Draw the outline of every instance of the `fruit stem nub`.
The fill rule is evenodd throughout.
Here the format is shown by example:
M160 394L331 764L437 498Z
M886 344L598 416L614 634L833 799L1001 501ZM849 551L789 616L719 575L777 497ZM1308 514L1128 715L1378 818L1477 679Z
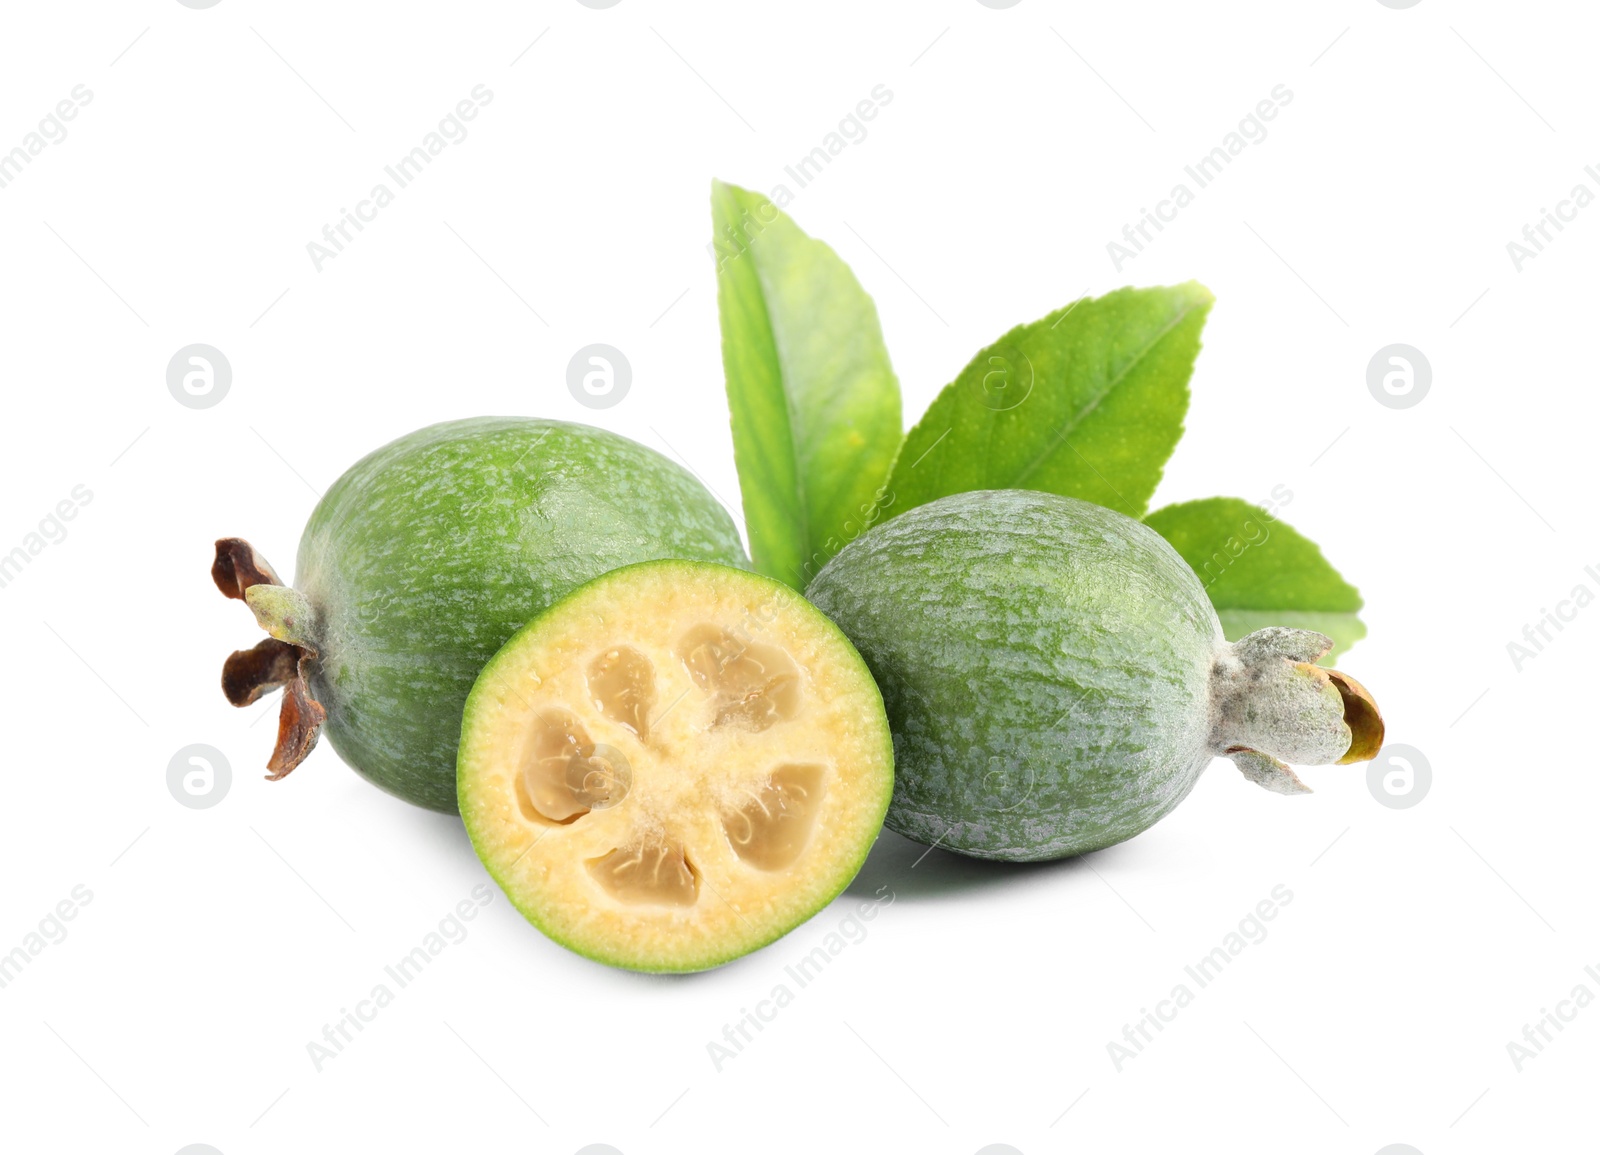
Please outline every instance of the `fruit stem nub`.
M1311 792L1286 763L1306 765L1345 764L1372 759L1383 745L1384 725L1378 706L1362 685L1348 675L1315 665L1333 646L1329 637L1312 631L1272 626L1220 647L1211 670L1212 721L1210 743L1213 753L1231 758L1248 779L1272 791L1286 794Z
M311 696L306 676L307 665L317 658L314 609L304 595L281 583L272 567L243 538L218 539L211 577L226 597L247 601L259 624L272 635L249 650L234 651L224 663L221 686L230 704L243 708L274 689L284 689L277 740L268 765L271 781L284 777L309 755L327 716L324 707Z

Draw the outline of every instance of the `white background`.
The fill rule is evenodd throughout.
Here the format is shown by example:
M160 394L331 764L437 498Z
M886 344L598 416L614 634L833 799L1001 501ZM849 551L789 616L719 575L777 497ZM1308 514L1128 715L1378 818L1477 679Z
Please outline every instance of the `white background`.
M6 757L0 815L0 952L18 945L78 885L93 899L0 995L0 1146L36 1152L455 1150L569 1152L603 1141L624 1152L1088 1150L1298 1152L1577 1150L1591 1132L1600 1009L1587 1008L1518 1072L1506 1046L1600 965L1594 893L1594 649L1600 609L1587 609L1518 673L1506 647L1600 563L1593 511L1595 255L1600 208L1586 210L1519 272L1505 247L1600 162L1593 84L1594 14L1575 4L1086 5L645 3L343 4L122 2L8 5L0 32L0 149L10 149L80 83L94 98L0 196L5 394L0 553L17 545L80 484L93 499L0 595ZM1361 766L1307 770L1314 796L1274 797L1216 763L1180 810L1136 840L1082 860L1023 870L969 862L885 836L849 895L775 946L705 976L650 979L570 956L527 926L498 893L452 947L319 1074L306 1048L485 878L456 820L411 808L360 781L325 744L287 782L262 782L276 701L234 712L215 685L222 657L260 635L206 576L215 536L246 535L286 572L315 497L367 450L434 420L491 412L596 422L682 459L737 509L716 322L707 194L713 175L763 191L790 182L796 222L835 246L876 299L912 421L979 346L1089 291L1199 278L1215 292L1187 428L1154 502L1293 490L1282 517L1317 541L1366 596L1369 636L1340 662L1381 698L1394 740L1424 752L1433 787L1409 810L1379 804ZM494 94L469 131L319 273L305 248L480 83ZM1269 130L1120 272L1105 247L1280 83L1294 93ZM1119 1073L1106 1048L1280 883L1294 898L1249 948ZM706 1046L880 886L895 901L734 1060L715 1071ZM584 410L565 388L567 360L592 341L617 345L633 364L632 393L614 410ZM1365 384L1368 359L1392 341L1417 346L1433 365L1432 391L1412 409L1380 406ZM214 409L183 408L165 387L168 359L193 341L224 351L234 383ZM211 810L180 807L165 785L169 758L193 742L225 752L232 790ZM879 83L894 93L869 130L802 191L783 175Z

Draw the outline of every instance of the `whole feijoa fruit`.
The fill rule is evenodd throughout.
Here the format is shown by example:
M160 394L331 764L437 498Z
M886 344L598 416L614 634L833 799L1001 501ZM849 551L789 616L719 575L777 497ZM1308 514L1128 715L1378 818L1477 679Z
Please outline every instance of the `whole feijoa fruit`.
M727 512L686 470L640 444L598 429L554 420L486 417L437 424L407 435L366 456L336 481L317 505L301 537L294 587L284 586L261 556L239 538L218 541L212 576L225 595L245 599L271 638L226 660L222 683L229 700L240 707L279 687L285 691L270 777L282 778L308 755L323 727L342 758L370 781L413 803L443 811L456 809L455 765L462 707L481 666L516 630L580 584L618 566L651 559L678 558L746 565L737 532Z
M1025 861L1058 858L1102 848L1142 832L1177 806L1214 756L1230 756L1250 780L1284 794L1308 789L1284 763L1320 764L1369 760L1382 744L1383 723L1369 695L1350 677L1314 664L1332 645L1323 635L1301 630L1267 628L1230 644L1194 572L1156 532L1122 514L1081 501L1039 492L1006 490L959 493L907 511L853 541L821 570L806 593L855 642L882 689L894 735L897 782L886 825L912 839L984 858Z
M859 655L835 625L789 587L746 571L702 563L661 561L620 568L581 587L516 634L482 670L465 707L458 763L459 808L477 853L516 907L549 937L584 956L625 968L658 972L700 970L721 964L778 938L830 902L853 879L880 829L893 785L892 743L881 697Z

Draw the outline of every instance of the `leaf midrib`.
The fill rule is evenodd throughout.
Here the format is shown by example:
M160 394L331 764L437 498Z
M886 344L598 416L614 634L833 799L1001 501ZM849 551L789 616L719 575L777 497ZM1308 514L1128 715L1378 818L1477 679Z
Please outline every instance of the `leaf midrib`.
M1152 351L1159 344L1201 304L1197 302L1186 306L1130 360L1125 367L1109 380L1104 389L1058 431L1055 437L1030 464L1011 479L1013 485L1024 481L1037 471L1054 452L1058 442L1065 442L1068 437Z
M792 392L788 386L787 360L772 319L769 306L770 290L765 267L755 250L753 238L745 250L753 261L758 285L761 319L766 328L776 361L777 388L782 399L785 426L784 435L790 454L800 535L799 540L804 556L801 560L802 566L812 551L812 537L811 514L796 428L798 417Z

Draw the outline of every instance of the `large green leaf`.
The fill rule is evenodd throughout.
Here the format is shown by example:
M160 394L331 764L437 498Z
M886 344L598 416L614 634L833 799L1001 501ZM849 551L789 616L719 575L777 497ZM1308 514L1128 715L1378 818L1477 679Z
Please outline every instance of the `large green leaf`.
M1212 294L1194 282L1169 288L1121 289L1097 299L1083 299L1031 324L1017 327L982 352L941 393L904 440L890 483L896 513L953 493L979 489L1026 488L1086 499L1136 517L1142 516L1180 434L1188 400L1188 383Z
M1151 513L1144 521L1163 536L1197 573L1221 619L1226 636L1232 641L1265 626L1288 626L1316 630L1334 639L1335 649L1322 660L1329 662L1365 635L1365 627L1356 614L1363 604L1359 591L1339 574L1314 543L1258 506L1237 498L1216 497L1167 506Z
M900 393L883 341L875 306L846 265L828 246L806 235L764 196L715 181L712 198L724 369L751 559L759 571L801 589L832 555L883 515L879 494L902 436Z

